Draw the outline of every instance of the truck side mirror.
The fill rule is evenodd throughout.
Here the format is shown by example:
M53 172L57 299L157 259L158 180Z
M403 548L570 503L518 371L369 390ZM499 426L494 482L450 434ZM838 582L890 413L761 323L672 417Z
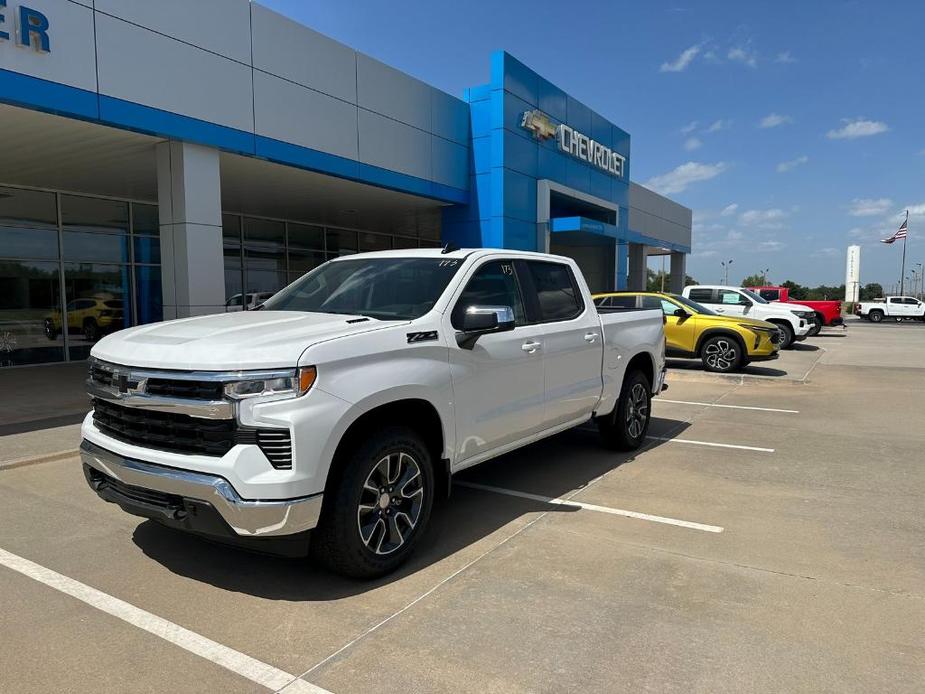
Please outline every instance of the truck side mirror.
M749 300L743 298L738 301L738 305L745 307L750 307L753 303Z
M482 335L486 334L513 330L515 326L513 308L505 306L469 306L464 313L462 321L462 331L456 335L457 343L461 348L471 350Z

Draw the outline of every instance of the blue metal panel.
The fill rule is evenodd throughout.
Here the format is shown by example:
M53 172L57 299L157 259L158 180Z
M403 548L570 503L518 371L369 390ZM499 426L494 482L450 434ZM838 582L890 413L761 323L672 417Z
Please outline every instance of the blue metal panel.
M434 182L462 189L467 188L469 176L469 149L454 142L449 141L435 135L431 135L432 175Z
M491 101L487 98L474 102L470 103L470 120L471 136L474 138L485 136L491 131Z
M492 55L492 65L491 69L493 88L502 88L509 93L517 96L521 99L529 103L531 107L536 107L538 100L537 96L539 76L520 62L505 52L497 52Z
M529 222L536 224L537 187L535 177L527 176L506 168L503 172L503 192L504 198L503 215L512 218Z
M529 176L535 181L538 174L538 147L531 139L525 138L508 130L497 131L502 134L504 142L504 156L503 165L507 168Z
M491 136L486 136L471 140L472 174L478 174L488 173L491 168Z
M36 109L60 115L85 119L97 119L99 115L98 98L95 92L88 91L2 69L0 69L0 102Z
M543 78L539 78L538 83L538 108L556 120L562 122L568 121L567 104L567 97L566 93Z
M571 96L567 97L568 118L567 123L573 128L589 136L592 131L592 126L591 109Z
M518 250L537 251L537 236L536 223L505 217L503 220L504 229L503 242L504 247Z
M595 112L591 111L591 123L590 136L596 141L607 147L612 148L613 136L613 125Z

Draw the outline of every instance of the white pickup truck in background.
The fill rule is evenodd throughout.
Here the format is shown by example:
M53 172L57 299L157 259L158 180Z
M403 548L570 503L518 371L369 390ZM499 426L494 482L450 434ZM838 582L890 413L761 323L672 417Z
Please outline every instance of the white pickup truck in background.
M914 319L925 320L925 303L913 297L903 296L887 296L885 300L859 303L856 308L856 314L863 319L867 319L873 322L880 322L887 318L897 321L910 320Z
M778 326L781 338L780 343L782 349L791 348L794 342L805 340L813 330L816 319L816 312L803 304L770 302L746 288L717 285L694 285L683 288L683 296L707 307L722 315L729 316L743 316L772 323Z
M289 555L310 552L339 573L363 577L382 575L404 562L425 529L436 495L448 492L452 474L594 418L607 446L633 450L644 442L650 419L650 397L663 389L665 344L662 313L654 310L597 310L576 263L564 257L504 250L419 250L360 254L329 261L288 286L256 310L183 319L124 330L100 340L92 350L88 386L94 409L83 422L81 451L87 481L99 496L127 511L191 532Z

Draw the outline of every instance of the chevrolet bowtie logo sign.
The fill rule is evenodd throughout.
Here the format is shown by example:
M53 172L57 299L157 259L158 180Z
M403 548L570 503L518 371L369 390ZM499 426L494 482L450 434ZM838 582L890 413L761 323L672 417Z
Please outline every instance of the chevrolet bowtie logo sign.
M538 110L531 110L523 113L521 125L525 129L530 130L535 138L541 141L546 141L556 136L557 129L548 115Z
M556 137L559 150L588 163L609 174L622 178L624 174L625 158L610 148L579 132L564 123L555 125L548 115L536 108L522 113L521 127L532 132L534 138L542 142Z

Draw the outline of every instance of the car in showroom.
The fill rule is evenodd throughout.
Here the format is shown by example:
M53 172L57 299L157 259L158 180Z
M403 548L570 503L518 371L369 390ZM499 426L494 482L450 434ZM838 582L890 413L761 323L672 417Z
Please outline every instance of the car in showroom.
M657 309L663 312L665 321L666 357L700 359L705 370L720 373L739 371L753 361L766 361L779 358L780 332L774 324L749 318L719 315L710 309L682 296L657 292L625 292L594 294L594 302L599 308Z

